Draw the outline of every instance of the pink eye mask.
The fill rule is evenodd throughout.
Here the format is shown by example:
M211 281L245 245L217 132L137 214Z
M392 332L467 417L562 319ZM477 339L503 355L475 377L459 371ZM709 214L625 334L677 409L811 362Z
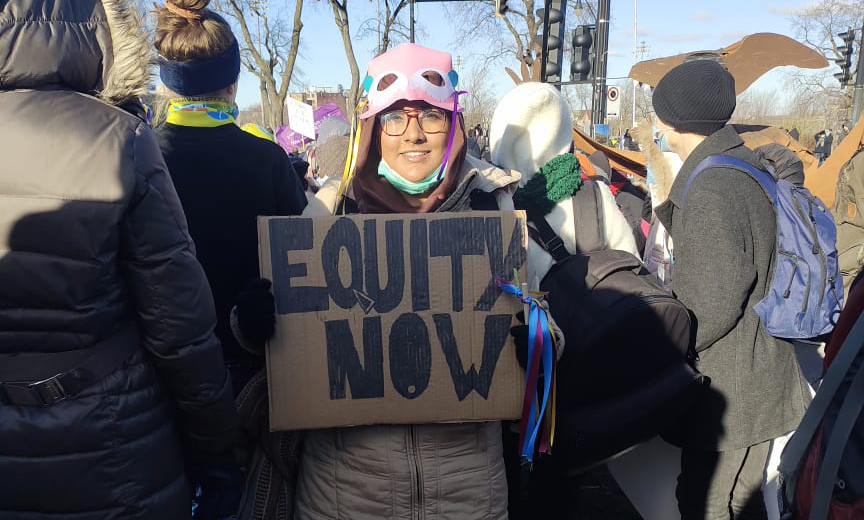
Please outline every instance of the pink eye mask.
M422 101L445 110L461 112L463 108L458 105L456 86L458 82L458 74L452 68L451 54L410 43L403 43L370 61L363 85L367 98L367 109L360 117L365 120L374 116L400 100ZM429 78L436 80L434 84Z

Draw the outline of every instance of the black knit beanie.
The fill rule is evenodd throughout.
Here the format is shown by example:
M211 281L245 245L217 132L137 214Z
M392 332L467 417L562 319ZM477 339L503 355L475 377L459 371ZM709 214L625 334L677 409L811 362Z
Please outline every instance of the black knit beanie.
M708 60L696 60L683 63L670 70L659 82L653 92L652 103L657 117L669 126L677 130L707 136L724 127L731 117L736 106L735 82L733 77L719 62Z

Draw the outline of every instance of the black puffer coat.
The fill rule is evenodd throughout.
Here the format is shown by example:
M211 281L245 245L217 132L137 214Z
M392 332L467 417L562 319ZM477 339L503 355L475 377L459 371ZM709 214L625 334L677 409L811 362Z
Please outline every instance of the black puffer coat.
M112 372L70 398L45 407L9 404L8 384L0 389L0 518L30 520L189 519L191 504L180 445L200 451L224 450L231 442L237 425L230 383L213 330L215 321L212 298L187 231L185 220L152 130L142 120L114 105L128 104L148 80L148 41L128 0L0 0L0 230L0 381L35 381L75 367L96 344L127 353ZM69 365L57 370L58 360L68 360Z

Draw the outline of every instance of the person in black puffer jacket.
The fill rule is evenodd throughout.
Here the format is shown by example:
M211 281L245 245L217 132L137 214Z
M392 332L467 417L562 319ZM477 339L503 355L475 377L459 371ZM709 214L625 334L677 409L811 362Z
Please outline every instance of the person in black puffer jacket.
M0 395L0 518L6 520L185 520L191 516L191 488L229 453L238 429L232 387L214 331L216 319L210 290L187 231L185 219L152 130L146 124L137 96L147 91L150 62L149 44L136 8L129 0L14 0L0 2L0 112L5 117L0 129ZM183 462L195 461L195 474Z

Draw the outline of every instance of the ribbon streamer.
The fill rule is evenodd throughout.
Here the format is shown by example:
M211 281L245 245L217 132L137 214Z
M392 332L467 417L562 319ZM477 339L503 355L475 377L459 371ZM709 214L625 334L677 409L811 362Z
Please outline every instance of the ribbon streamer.
M361 134L363 123L359 116L363 111L367 103L366 100L361 100L357 105L352 116L351 138L349 142L349 149L347 154L342 177L337 194L337 201L334 207L334 212L337 211L345 194L346 193L355 169Z
M542 307L539 301L522 291L517 285L499 280L498 285L504 292L516 296L521 302L530 306L526 319L529 328L528 339L528 364L526 370L526 387L524 392L519 441L520 451L523 462L533 463L535 448L541 428L539 453L549 453L554 441L555 409L555 393L556 360L554 338L549 323L548 311ZM538 396L541 368L543 375L542 393Z
M446 172L452 149L455 133L456 120L458 116L458 99L461 94L471 94L467 91L454 91L454 100L450 126L450 130L447 148L437 178L439 182L442 180Z

